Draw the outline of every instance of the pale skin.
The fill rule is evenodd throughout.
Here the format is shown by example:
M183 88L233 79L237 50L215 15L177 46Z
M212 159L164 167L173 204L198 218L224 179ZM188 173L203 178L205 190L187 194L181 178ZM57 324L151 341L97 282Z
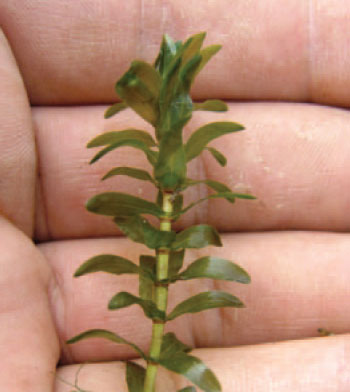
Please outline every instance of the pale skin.
M188 252L187 261L209 254L230 258L243 266L252 276L251 286L219 282L216 288L232 292L246 303L246 309L205 312L194 317L180 317L170 327L183 341L198 348L195 352L216 372L225 392L350 391L349 286L350 162L349 112L341 108L350 106L350 74L349 35L350 1L325 0L215 1L204 6L200 1L155 1L149 2L108 0L31 2L24 0L0 0L0 21L3 31L0 36L0 210L1 255L0 260L0 389L5 391L66 392L74 389L55 378L57 362L59 377L73 383L80 363L105 361L83 365L77 385L83 390L98 392L126 391L123 360L134 356L127 347L92 340L67 347L65 340L88 328L107 328L148 349L150 325L143 326L144 315L135 307L109 313L105 306L112 295L121 290L138 291L136 278L97 274L73 280L72 273L87 258L102 253L113 253L135 260L145 249L115 235L119 233L108 219L84 211L84 201L98 192L115 189L152 199L156 193L148 185L122 177L100 182L100 177L113 166L147 167L143 156L126 149L105 158L92 167L87 164L93 153L83 147L89 139L106 130L132 127L150 130L149 126L128 110L107 121L102 119L106 105L115 101L113 85L135 57L151 62L157 52L162 33L166 32L178 39L203 30L209 31L206 43L221 43L224 47L198 79L193 94L196 99L221 98L229 101L230 111L224 114L196 113L186 130L187 134L209 121L236 121L245 125L246 131L220 139L212 144L228 157L228 165L222 169L206 154L189 168L191 178L212 178L256 195L258 201L240 201L232 206L223 201L214 201L196 208L177 224L180 229L199 222L211 223L223 232L224 247ZM210 282L197 280L174 287L170 294L170 306L200 291L213 288ZM161 391L174 391L187 385L183 378L160 372ZM187 203L205 194L206 188L194 188L186 196ZM317 337L319 327L334 331L337 336Z

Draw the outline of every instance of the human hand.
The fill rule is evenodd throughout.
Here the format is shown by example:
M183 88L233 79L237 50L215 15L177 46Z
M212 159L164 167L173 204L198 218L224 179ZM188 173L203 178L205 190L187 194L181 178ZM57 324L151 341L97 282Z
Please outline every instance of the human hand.
M84 202L98 191L116 189L153 199L155 191L144 184L120 178L100 183L99 178L113 165L146 166L143 157L122 149L89 168L87 164L92 152L83 148L87 141L100 132L132 126L150 130L142 121L126 110L109 120L103 120L105 105L115 101L113 85L135 56L152 62L164 30L178 39L202 30L208 30L207 43L222 43L224 47L198 79L192 94L199 100L215 97L230 100L230 111L224 114L196 113L186 129L188 133L215 117L244 124L246 131L217 140L216 145L228 158L227 168L218 168L209 155L191 165L191 178L213 178L258 196L258 201L239 201L231 207L219 200L199 206L179 223L179 228L198 222L209 222L223 232L224 248L209 251L239 263L252 275L250 286L220 283L217 288L230 291L243 300L247 309L210 311L194 316L184 316L172 323L172 327L183 341L198 348L196 352L216 373L226 391L349 391L348 315L346 305L350 289L348 283L349 226L347 190L350 142L347 137L349 112L336 106L349 106L349 59L345 57L347 39L345 27L350 10L350 2L345 2L339 10L328 0L306 7L306 2L257 2L253 8L250 2L217 1L198 11L199 2L169 2L142 6L117 1L33 2L0 0L0 22L5 34L0 38L1 132L0 194L2 253L0 264L0 346L2 350L0 381L1 390L15 392L26 390L65 392L72 389L55 376L56 364L60 359L59 378L73 381L81 363L103 361L84 365L79 375L79 386L93 392L125 390L123 359L131 358L133 354L128 348L98 340L67 346L65 340L86 329L101 327L112 330L147 349L151 325L142 326L144 318L139 309L132 307L116 312L104 310L108 299L117 291L137 289L135 278L96 274L75 280L71 276L80 263L98 253L114 253L135 260L144 249L122 238L111 238L117 231L108 219L90 214L84 210ZM170 295L170 306L208 287L208 281L195 281L173 289ZM186 385L184 379L161 372L160 382L164 391L176 390ZM327 338L315 338L319 326L329 329L340 335ZM187 257L191 260L204 253L192 250ZM188 193L187 200L197 199L198 194ZM300 102L322 103L329 106L312 105ZM282 100L287 102L260 102L264 100ZM190 192L206 192L203 187Z

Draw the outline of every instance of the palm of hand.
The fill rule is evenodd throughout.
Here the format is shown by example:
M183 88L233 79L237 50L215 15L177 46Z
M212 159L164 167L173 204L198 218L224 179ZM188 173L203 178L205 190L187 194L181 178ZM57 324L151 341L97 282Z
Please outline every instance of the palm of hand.
M121 49L117 59L114 53L121 43L115 43L114 51L109 47L111 36L119 38L121 32L111 31L96 8L94 22L107 41L91 49L85 40L91 33L86 12L76 1L69 11L73 19L82 13L86 24L70 26L79 38L78 55L75 40L59 35L52 16L66 13L53 2L51 6L58 13L19 7L14 15L3 1L3 27L19 65L18 69L4 35L0 40L2 115L1 147L2 151L0 203L3 216L0 226L2 246L0 293L0 345L3 349L0 383L3 389L16 392L21 390L46 391L53 388L56 363L61 358L60 378L74 380L78 367L68 365L82 362L122 360L134 355L126 348L91 341L67 348L64 343L67 338L88 328L101 327L113 330L146 348L149 330L140 326L142 314L132 307L117 313L104 310L107 299L117 291L137 287L133 277L95 276L72 280L72 273L80 263L93 255L110 252L135 260L142 249L121 238L107 238L116 233L113 224L84 211L84 202L98 191L113 189L154 197L147 186L121 179L100 184L99 179L111 165L145 166L142 156L119 153L92 168L86 165L91 153L82 147L91 138L104 130L146 126L128 111L108 121L101 119L105 106L83 106L61 107L44 105L80 103L107 104L115 99L111 88L118 72L125 70L131 58L142 55L134 32L124 32L124 38L137 43ZM219 287L238 295L247 305L247 309L238 313L213 311L175 321L173 327L184 341L201 348L197 353L214 369L226 390L263 391L284 391L321 390L324 385L338 385L338 391L346 390L346 335L323 339L306 339L317 335L318 327L326 327L341 333L346 332L349 317L344 309L349 290L347 282L347 256L349 248L347 234L331 233L347 230L347 169L350 145L345 136L349 113L336 108L290 103L231 103L225 118L246 125L247 132L218 141L218 147L228 158L228 168L218 171L209 156L192 168L192 178L213 178L258 195L258 203L242 203L228 210L224 203L213 201L188 215L182 226L205 220L226 232L224 248L214 254L236 260L251 273L253 282L249 288L224 283ZM259 22L259 8L253 18L267 38L287 39L284 53L266 40L263 53L256 39L248 41L243 29L229 25L233 32L226 40L222 56L215 60L193 92L198 98L278 99L305 101L312 95L313 101L334 105L349 105L344 92L347 76L336 62L328 64L329 73L322 73L322 32L330 22L325 13L314 14L319 25L314 33L312 84L307 81L306 37L302 33L296 38L290 18L284 29L276 23ZM125 389L123 364L118 362L85 365L79 377L81 389L104 392ZM175 289L171 294L175 303L206 287L206 281ZM165 391L181 387L181 379L170 379L164 372L160 377ZM233 63L228 53L238 46L249 50L245 57ZM191 121L189 132L213 116L202 112ZM289 51L298 45L306 48L290 61ZM30 111L19 70L23 76L33 106ZM208 7L206 13L213 18L226 11ZM144 24L156 19L157 13L155 9L143 18ZM46 15L40 22L45 29L37 29L36 12ZM68 391L69 387L57 379L56 391ZM98 74L102 59L113 66ZM190 30L198 31L204 28L194 20ZM215 42L224 27L209 36ZM234 84L226 83L233 66ZM240 9L243 20L253 11ZM152 36L150 26L144 26L145 36ZM303 9L294 18L306 19ZM253 345L272 341L285 341L277 344ZM87 54L91 57L88 64L80 62ZM91 73L96 79L96 89L91 82ZM146 57L156 52L148 48ZM124 18L137 17L125 12ZM188 199L197 199L197 195L189 194ZM28 238L35 236L37 246ZM159 37L152 44L158 45Z

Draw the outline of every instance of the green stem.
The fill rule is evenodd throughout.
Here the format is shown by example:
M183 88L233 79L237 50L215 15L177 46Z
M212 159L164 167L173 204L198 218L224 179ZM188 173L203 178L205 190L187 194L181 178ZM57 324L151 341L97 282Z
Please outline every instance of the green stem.
M160 358L161 348L164 332L164 322L153 321L151 347L150 346L149 356L156 361ZM168 278L169 250L167 249L160 249L156 251L157 266L156 268L157 282ZM144 392L155 392L155 385L158 366L155 362L148 362L147 367L144 388ZM158 308L166 312L167 308L168 292L168 285L156 285L155 292L155 301ZM167 214L171 214L173 211L172 193L163 192L163 211ZM164 218L160 218L160 231L171 231L171 220Z

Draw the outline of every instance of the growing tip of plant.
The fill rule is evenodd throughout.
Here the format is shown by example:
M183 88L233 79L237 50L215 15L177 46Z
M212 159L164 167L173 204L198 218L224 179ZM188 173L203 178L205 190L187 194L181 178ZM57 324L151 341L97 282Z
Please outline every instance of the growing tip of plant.
M228 108L226 103L218 99L209 99L203 102L192 102L190 91L196 77L213 56L221 49L221 45L202 46L207 33L201 32L190 37L183 42L173 40L167 33L163 37L159 53L152 65L140 60L131 62L130 67L117 82L115 87L121 101L108 108L104 114L105 118L109 118L128 108L154 127L155 138L146 131L133 128L107 132L96 137L88 143L87 148L101 148L91 160L91 164L124 147L134 148L137 153L144 154L148 162L148 168L134 168L126 166L112 167L102 179L118 179L121 175L151 184L156 188L158 197L153 201L120 192L106 192L93 196L87 203L86 207L90 212L111 217L122 233L131 240L149 248L155 255L140 255L139 263L120 256L104 254L89 258L75 273L76 278L97 271L116 275L133 274L139 278L139 293L117 292L109 302L110 312L130 306L138 306L152 323L151 344L148 353L144 353L138 346L113 332L101 329L85 331L69 340L71 344L87 338L103 338L115 343L129 345L144 361L144 366L128 360L126 368L126 379L129 392L154 392L158 366L179 374L204 392L221 392L221 386L214 373L198 358L189 353L191 348L179 340L175 334L164 332L165 324L182 315L195 313L215 308L244 308L242 301L230 293L215 290L203 292L186 299L168 311L168 289L177 282L195 279L213 279L245 284L250 283L250 277L244 269L231 261L209 255L190 262L183 268L186 249L200 249L210 246L222 247L219 231L209 224L198 224L176 232L173 225L178 218L205 200L216 198L232 204L238 199L255 199L252 195L234 192L226 185L212 179L198 180L187 178L187 164L207 150L221 166L226 166L227 158L210 143L220 137L228 137L245 129L243 125L230 121L211 122L195 130L187 140L183 141L183 130L195 111L227 112ZM187 188L204 183L212 191L208 196L183 207L183 194ZM188 386L177 392L195 392L195 386ZM158 221L157 226L146 218L150 215Z

